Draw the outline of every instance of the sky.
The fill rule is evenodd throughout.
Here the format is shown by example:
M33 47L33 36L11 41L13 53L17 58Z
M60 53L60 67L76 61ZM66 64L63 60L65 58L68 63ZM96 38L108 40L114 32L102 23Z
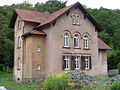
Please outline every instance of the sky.
M67 6L73 4L77 2L79 2L84 5L85 5L90 8L98 8L102 7L110 9L120 9L120 2L119 4L120 0L67 0L69 2L67 2ZM17 4L21 3L26 0L0 0L0 6L6 5ZM31 3L34 4L38 2L43 2L44 3L48 0L27 0ZM66 0L60 0L62 1L66 1Z

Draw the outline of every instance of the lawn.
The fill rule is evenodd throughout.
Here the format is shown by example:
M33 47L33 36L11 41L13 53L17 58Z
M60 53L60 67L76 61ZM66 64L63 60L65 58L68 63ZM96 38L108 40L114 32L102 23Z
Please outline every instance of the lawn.
M0 72L0 79L11 78L13 77L13 72Z
M11 81L7 81L3 82L0 82L0 86L5 86L5 88L12 90L40 90L41 86L41 84L39 83L34 82L34 83L23 84Z

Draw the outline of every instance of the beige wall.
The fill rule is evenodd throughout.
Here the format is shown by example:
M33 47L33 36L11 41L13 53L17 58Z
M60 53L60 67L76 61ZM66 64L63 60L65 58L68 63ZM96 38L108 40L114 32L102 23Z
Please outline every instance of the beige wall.
M90 75L98 75L99 73L104 74L102 70L104 70L105 69L99 69L98 71L98 66L101 68L103 66L98 63L99 62L98 55L98 40L97 38L98 36L94 26L87 18L85 20L83 13L78 9L75 10L74 7L70 12L68 16L65 14L60 17L57 21L54 27L51 23L51 27L48 29L42 30L47 33L48 36L45 39L45 72L47 76L49 73L50 72L58 72L63 73L64 71L62 69L62 55L66 53L70 53L70 55L83 55L87 54L91 55L92 65L92 69L90 70L85 70L83 71ZM71 46L71 47L72 48L68 49L63 48L63 39L62 35L65 30L69 30L72 36L76 31L80 32L81 36L86 32L91 36L90 45L90 50L84 50L83 47L83 39L80 40L80 45L81 49L73 49L73 37L70 38ZM72 22L72 17L70 16L75 13L80 14L81 18L80 21L80 25L73 25Z
M21 36L23 33L23 23L21 19L19 18L21 17L17 17L14 30L14 73L15 77L14 75L16 81L17 80L18 80L19 77L21 80L22 76L22 42L23 44ZM21 48L18 49L18 36L20 36L21 42ZM20 57L20 70L18 70L18 57ZM19 27L22 27L18 29L17 26L18 26L18 22L20 19L21 26Z
M51 26L46 28L43 31L48 34L47 35L46 37L40 36L29 36L24 39L24 78L40 78L44 76L46 77L49 75L50 71L51 73L56 72L63 73L68 71L62 71L62 56L65 55L71 55L69 56L75 55L73 56L91 55L92 65L92 69L90 70L85 70L83 71L90 75L102 75L107 76L107 64L106 51L102 50L98 50L98 36L94 26L87 18L85 20L83 13L78 9L72 8L74 9L71 9L69 14L68 16L65 14L58 18L56 23L54 27L52 23ZM18 30L16 29L17 23L20 18L18 17L16 21L15 28L15 57L14 61L15 63L14 67L15 67L15 78L22 78L22 72L20 69L19 72L16 68L17 68L17 59L19 55L22 63L22 61L22 49L18 49L16 48L17 42L17 36L20 35L20 37L23 33L23 28L20 29L22 30ZM63 48L63 32L66 30L68 30L71 34L72 35L70 39L70 47L69 49ZM73 42L73 35L76 31L80 33L81 34L80 43L80 49L74 49ZM91 38L89 44L90 42L90 49L88 50L84 50L83 47L84 47L82 35L85 33L88 32ZM80 14L81 19L80 20L80 25L73 25L72 22L72 14L76 14ZM34 26L38 25L36 24L26 22L25 25L24 32L26 33L32 30ZM37 52L37 46L40 46L41 50L40 52ZM39 70L38 72L37 67L40 63L41 68L40 72ZM23 26L25 24L22 24L22 28ZM21 47L22 45L22 40L21 42ZM21 68L22 66L22 64L21 63Z

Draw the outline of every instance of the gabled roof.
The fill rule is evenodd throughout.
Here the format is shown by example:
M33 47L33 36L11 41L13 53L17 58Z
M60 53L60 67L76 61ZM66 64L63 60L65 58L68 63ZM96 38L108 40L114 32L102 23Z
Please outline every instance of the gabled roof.
M41 27L49 24L54 21L62 15L67 12L69 12L72 7L77 7L84 13L84 17L89 19L94 26L95 26L97 31L102 31L103 29L101 27L93 18L84 8L79 2L78 2L74 4L64 8L60 10L50 14L46 13L37 12L33 11L26 10L16 9L14 10L13 15L10 22L9 27L14 28L14 26L17 15L21 17L20 18L24 21L26 21L33 22L41 24L36 27L34 28L37 29L41 28Z
M45 13L33 11L27 10L18 9L14 9L14 11L10 22L9 27L14 28L15 21L18 15L23 21L33 22L36 23L40 23L46 19L49 15L49 13Z
M52 22L53 21L54 21L62 15L68 11L73 7L78 7L83 13L85 18L88 18L91 22L96 28L96 29L98 32L104 30L102 28L94 19L86 10L79 2L78 2L74 4L60 10L51 14L50 15L45 21L36 27L37 28L39 28Z
M98 49L107 50L113 49L110 47L106 44L99 38L98 39Z
M47 34L45 32L37 30L33 30L29 32L22 35L22 37L25 37L29 35L38 35L43 36L47 36Z

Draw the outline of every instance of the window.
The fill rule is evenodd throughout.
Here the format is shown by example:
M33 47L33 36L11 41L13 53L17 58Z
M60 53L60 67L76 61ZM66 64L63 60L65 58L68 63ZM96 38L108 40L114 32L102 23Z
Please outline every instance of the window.
M64 36L64 47L69 47L69 37L68 33L65 33Z
M64 66L65 64L65 70L69 70L69 56L65 56L64 59L64 64L65 62Z
M71 23L78 25L80 24L80 15L79 14L75 14L72 16L73 22Z
M22 47L21 46L20 36L18 36L18 48Z
M18 69L20 69L20 57L18 57Z
M74 46L75 48L79 48L79 37L76 33L74 36Z
M38 65L37 70L40 70L40 65Z
M88 48L88 36L86 34L84 37L84 48Z
M75 69L80 69L80 67L79 56L75 56Z
M79 24L79 16L77 16L76 19L76 24Z
M92 69L91 56L81 56L81 70L83 70Z
M89 69L89 57L85 56L85 69Z
M38 46L37 49L38 52L40 52L40 46Z
M73 15L73 24L77 23L76 22L75 17L77 16Z
M20 21L19 19L17 28L20 29Z

